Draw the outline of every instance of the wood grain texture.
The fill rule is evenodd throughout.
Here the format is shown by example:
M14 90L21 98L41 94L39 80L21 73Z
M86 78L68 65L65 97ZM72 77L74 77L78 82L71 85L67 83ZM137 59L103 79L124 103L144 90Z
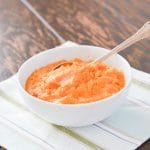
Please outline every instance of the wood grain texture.
M135 27L139 28L140 27L147 21L150 20L150 0L120 0L115 0L115 4L113 0L105 0L103 4L104 6L105 7L109 9L114 12L119 19L127 21L129 23ZM98 4L99 2L100 4L100 0L96 0Z
M131 35L136 31L138 26L135 26L131 23L124 19L120 19L118 16L120 12L116 9L115 13L111 6L110 8L111 2L108 7L106 7L107 3L103 0L79 0L75 1L71 0L65 0L61 1L57 0L46 0L40 1L32 0L28 0L45 19L55 28L57 32L67 40L71 40L79 43L90 44L108 48L112 48ZM121 52L121 56L122 55L127 58L131 65L136 68L150 73L150 66L149 68L150 59L149 40L144 41L140 42L129 48L125 51ZM141 11L144 15L145 12L147 17L148 11L146 6L145 11L142 7L145 6L144 1L148 0L143 0L140 4L137 9L141 6ZM119 2L114 2L114 6L118 5L120 6L122 10L127 11L123 9L125 9L126 5L119 5ZM140 26L147 18L145 20L141 19L136 19ZM136 10L131 10L134 12L134 18L137 10L135 4L133 7ZM132 5L131 5L129 9L132 9ZM142 16L138 16L138 18L142 18Z
M39 21L19 0L0 0L0 81L6 79L17 71L19 66L28 58L33 55L41 51L55 46L59 44L59 41L52 35L53 34L46 29Z

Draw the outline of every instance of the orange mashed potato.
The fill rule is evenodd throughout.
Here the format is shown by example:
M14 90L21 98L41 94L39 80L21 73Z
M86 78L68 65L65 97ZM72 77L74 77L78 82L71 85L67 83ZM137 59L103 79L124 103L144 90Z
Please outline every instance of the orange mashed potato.
M72 104L87 103L96 101L101 100L114 94L121 90L124 86L125 84L125 80L124 75L122 72L111 66L98 62L92 63L94 64L87 65L89 62L81 60L82 59L76 58L74 60L67 62L69 61L64 60L58 61L51 64L49 64L36 70L29 76L26 82L25 88L27 92L31 94L33 96L49 102L67 104Z

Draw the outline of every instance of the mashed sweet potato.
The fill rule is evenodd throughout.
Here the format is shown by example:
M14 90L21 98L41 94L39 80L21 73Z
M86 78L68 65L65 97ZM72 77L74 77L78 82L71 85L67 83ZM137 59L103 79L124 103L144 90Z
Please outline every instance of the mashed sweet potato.
M25 88L27 92L34 96L43 100L56 103L71 104L87 103L96 101L101 100L114 94L121 90L124 86L125 85L125 81L124 74L120 71L113 67L99 62L94 63L90 65L87 65L88 62L82 60L78 58L75 58L74 60L67 62L66 60L62 60L51 64L49 64L34 71L28 78L26 82Z

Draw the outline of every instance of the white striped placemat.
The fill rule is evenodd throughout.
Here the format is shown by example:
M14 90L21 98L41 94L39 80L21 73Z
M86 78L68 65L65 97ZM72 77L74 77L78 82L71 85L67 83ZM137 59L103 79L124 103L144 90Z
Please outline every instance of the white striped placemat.
M14 76L0 83L0 123L1 121L0 129L0 133L3 133L0 136L0 145L5 145L6 148L16 150L20 150L20 146L24 150L24 149L47 150L86 150L90 149L99 150L132 150L134 149L150 136L150 75L134 69L133 69L133 79L129 94L126 99L126 103L115 113L107 119L91 126L79 128L68 128L50 124L48 121L44 120L33 113L28 108L22 99L18 90L17 83L17 75ZM71 46L76 44L70 42L66 42L63 46Z

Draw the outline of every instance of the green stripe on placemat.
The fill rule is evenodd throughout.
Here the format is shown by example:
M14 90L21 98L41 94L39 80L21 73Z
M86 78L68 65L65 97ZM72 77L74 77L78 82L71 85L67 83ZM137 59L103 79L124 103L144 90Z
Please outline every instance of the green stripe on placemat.
M70 136L74 138L79 140L81 142L87 145L93 149L96 150L103 150L105 149L92 142L86 138L75 132L65 127L56 125L53 125L54 127L62 132L66 133Z
M137 79L133 78L132 81L133 83L144 88L148 90L150 90L150 83L147 83L143 81L141 81Z
M72 130L65 127L52 124L46 120L43 119L35 114L26 107L19 103L17 103L16 99L15 99L11 97L6 93L0 89L0 96L2 97L8 102L18 107L19 108L25 110L23 111L27 111L33 114L33 115L41 120L46 122L51 125L56 129L66 134L75 139L91 148L91 149L96 150L105 150L105 149L93 142L92 142L86 138L79 134L73 131Z
M11 97L2 90L0 88L0 96L4 98L6 100L8 100L6 101L18 107L19 108L24 110L25 111L30 111L28 108L17 102L17 100Z

